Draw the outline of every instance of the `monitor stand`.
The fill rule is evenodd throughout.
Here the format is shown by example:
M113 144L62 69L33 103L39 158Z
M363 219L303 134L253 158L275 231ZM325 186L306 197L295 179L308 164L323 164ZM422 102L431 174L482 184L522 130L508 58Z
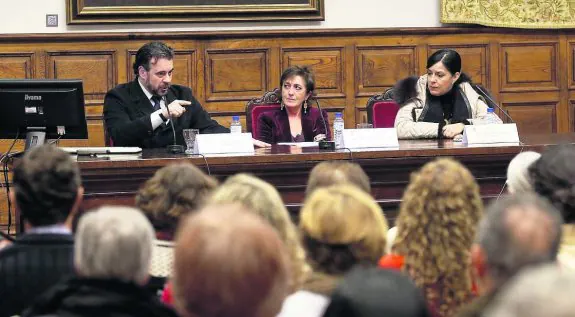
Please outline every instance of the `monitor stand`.
M32 130L28 130L26 134L25 148L25 152L33 148L44 144L45 143L46 133L45 131Z

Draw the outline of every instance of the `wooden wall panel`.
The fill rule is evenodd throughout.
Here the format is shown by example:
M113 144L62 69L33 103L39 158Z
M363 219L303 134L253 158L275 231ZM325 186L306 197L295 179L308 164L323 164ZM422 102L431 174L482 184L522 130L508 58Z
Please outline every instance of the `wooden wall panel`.
M256 96L263 95L268 89L267 85L268 79L268 62L269 50L265 49L247 49L237 50L233 49L225 50L210 50L206 50L206 68L205 72L206 76L206 99L208 102L213 101L229 101L248 100Z
M556 113L557 109L557 103L551 103L538 102L536 103L524 102L522 103L504 103L503 107L515 121L518 127L519 135L530 133L556 133L557 131Z
M30 78L34 78L34 73L35 69L34 64L34 53L28 52L23 52L21 53L0 53L0 78L9 79Z
M357 76L356 87L356 96L370 96L384 91L389 88L393 87L398 80L412 75L419 74L416 50L416 46L396 47L387 47L389 46L377 47L370 46L368 47L356 47L356 64Z
M559 78L557 70L558 66L558 43L506 43L501 46L501 55L502 67L500 79L503 92L534 91L550 91L559 90Z

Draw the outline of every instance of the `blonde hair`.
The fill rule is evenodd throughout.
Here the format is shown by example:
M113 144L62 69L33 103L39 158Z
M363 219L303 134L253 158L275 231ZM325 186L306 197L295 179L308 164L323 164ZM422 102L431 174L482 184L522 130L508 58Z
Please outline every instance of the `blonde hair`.
M299 289L310 273L311 269L307 263L304 249L301 244L300 240L296 227L291 220L288 212L278 192L273 186L266 182L253 176L246 174L238 174L227 179L212 195L211 201L215 203L239 203L260 216L278 231L279 236L285 244L288 250L292 264L292 275L293 279L291 286L293 290Z
M479 191L479 187L471 173L461 164L451 159L439 159L423 166L420 171L412 174L410 183L404 194L397 221L397 236L392 250L405 258L404 270L424 292L428 302L438 310L439 316L449 316L462 304L468 301L471 295L470 262L469 252L484 208Z
M385 252L386 236L388 225L382 210L372 197L354 186L348 184L316 189L306 201L300 216L300 229L304 238L311 263L315 270L330 274L343 274L356 264L365 262L375 264Z
M318 164L311 170L306 189L306 195L309 196L316 188L332 186L338 184L352 184L367 193L371 195L371 189L369 177L358 164L345 161L326 161Z

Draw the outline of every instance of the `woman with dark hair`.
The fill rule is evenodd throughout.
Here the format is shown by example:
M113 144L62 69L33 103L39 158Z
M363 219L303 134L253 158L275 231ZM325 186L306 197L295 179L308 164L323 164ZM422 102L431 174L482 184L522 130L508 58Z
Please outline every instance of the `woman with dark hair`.
M315 85L313 74L308 67L292 66L287 69L283 72L280 80L281 86L281 108L277 110L262 113L258 118L258 128L257 135L260 140L267 143L274 144L280 142L308 142L331 138L327 113L311 106L309 99L313 96Z
M398 82L394 90L394 98L401 107L397 114L395 121L395 126L399 138L407 139L426 138L451 138L463 133L464 126L473 122L469 120L486 116L488 107L484 99L471 87L471 80L466 74L461 72L461 57L455 50L443 49L432 54L427 61L427 74L418 78L410 77Z

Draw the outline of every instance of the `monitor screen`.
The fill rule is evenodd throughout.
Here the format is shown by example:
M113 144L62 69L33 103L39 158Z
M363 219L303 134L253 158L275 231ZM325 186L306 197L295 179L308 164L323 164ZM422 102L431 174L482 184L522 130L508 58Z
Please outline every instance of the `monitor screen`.
M87 139L88 136L84 105L83 85L81 80L39 79L0 79L0 139L27 138L27 133L34 132L45 133L45 139Z

